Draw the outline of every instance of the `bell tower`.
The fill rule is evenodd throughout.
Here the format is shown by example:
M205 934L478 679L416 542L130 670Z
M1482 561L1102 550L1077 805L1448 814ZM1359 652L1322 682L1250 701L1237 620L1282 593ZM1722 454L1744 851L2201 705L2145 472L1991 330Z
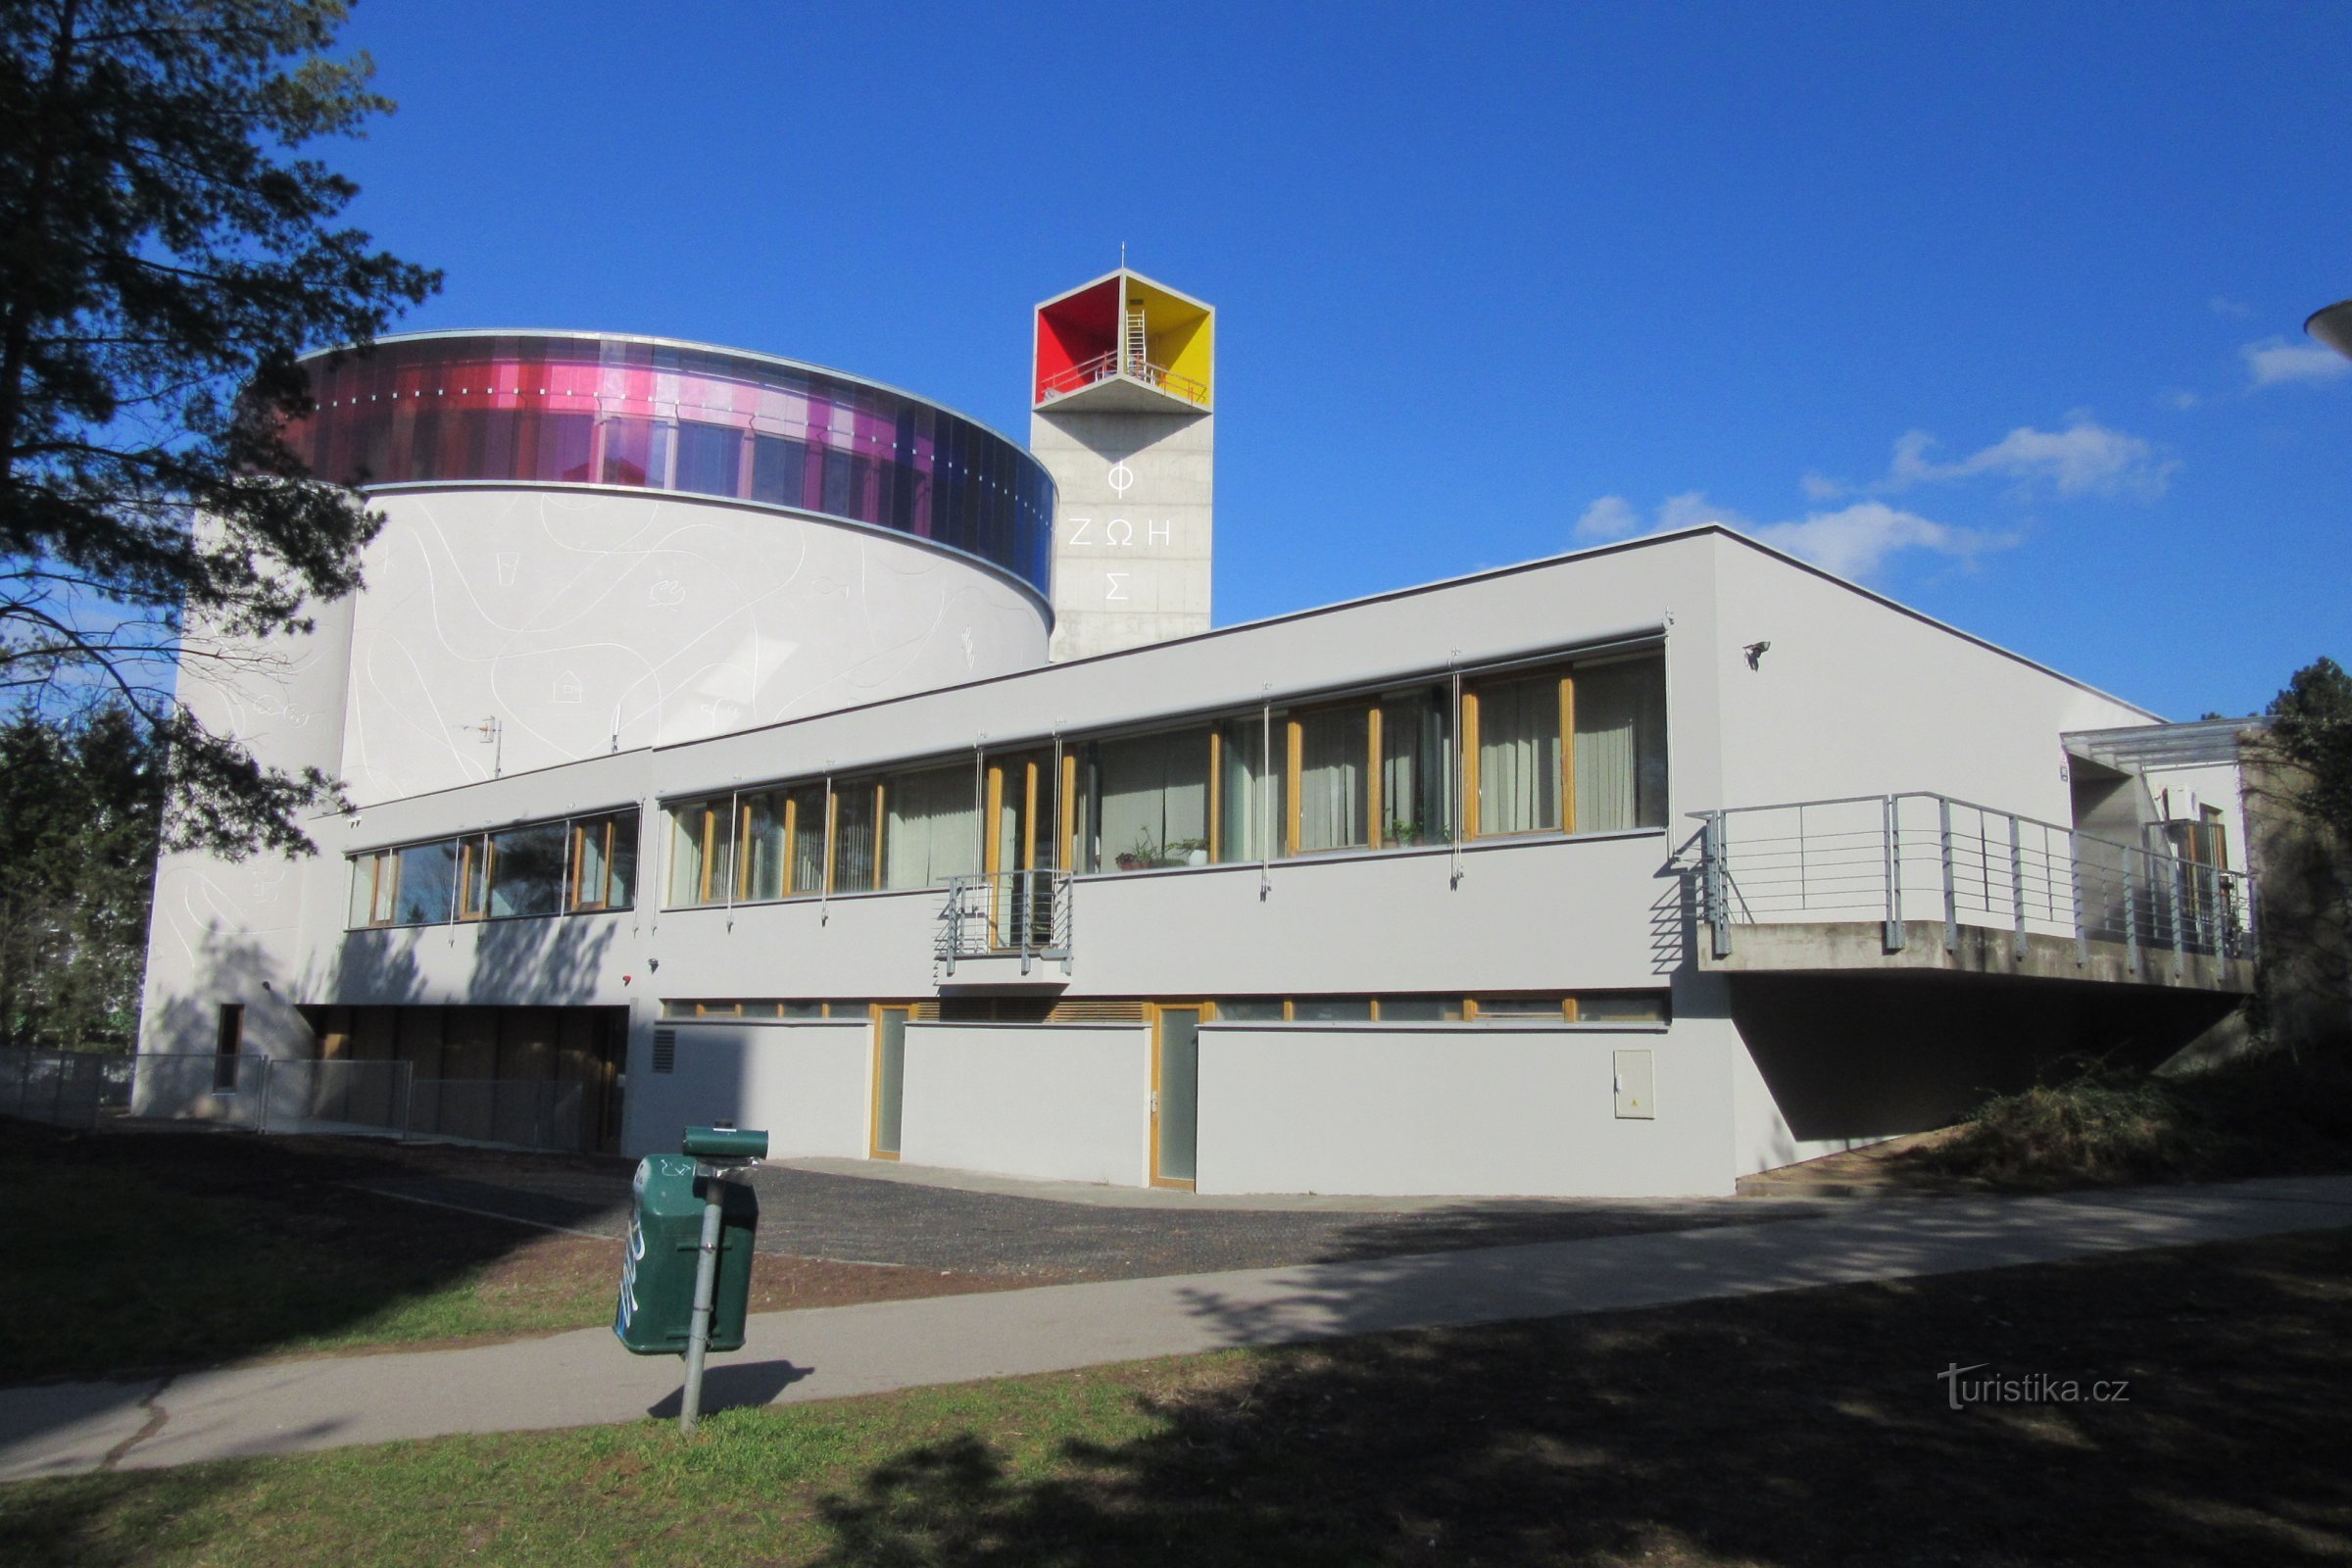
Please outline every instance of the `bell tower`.
M1052 659L1079 659L1203 631L1209 627L1213 468L1214 310L1124 267L1039 305L1036 311L1031 452L1053 474L1059 494L1054 531Z

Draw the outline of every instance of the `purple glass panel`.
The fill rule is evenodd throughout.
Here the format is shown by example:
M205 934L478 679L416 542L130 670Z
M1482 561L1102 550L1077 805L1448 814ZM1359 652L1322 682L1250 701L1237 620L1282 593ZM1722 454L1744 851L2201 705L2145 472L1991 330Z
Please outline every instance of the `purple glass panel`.
M385 340L365 356L320 356L309 362L318 412L289 428L288 442L321 476L357 484L448 481L595 483L692 492L814 512L929 540L979 556L1045 591L1048 585L1054 490L1045 470L1025 451L964 418L916 399L804 368L685 346L597 338L482 334Z

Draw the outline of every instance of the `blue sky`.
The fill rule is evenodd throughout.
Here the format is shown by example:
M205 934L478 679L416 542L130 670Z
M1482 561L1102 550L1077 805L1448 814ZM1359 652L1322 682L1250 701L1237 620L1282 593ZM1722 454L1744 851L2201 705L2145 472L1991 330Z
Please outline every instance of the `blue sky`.
M364 185L354 218L399 254L447 269L447 288L404 326L579 326L698 338L832 365L922 392L1025 438L1029 308L1119 259L1219 307L1216 619L1228 623L1708 517L1746 527L1957 624L2174 717L2259 710L2294 667L2323 653L2352 662L2352 367L2308 343L2302 318L2352 291L2352 80L2340 68L2344 12L2322 4L1269 7L625 5L371 0L342 41L370 50L400 114L327 156Z

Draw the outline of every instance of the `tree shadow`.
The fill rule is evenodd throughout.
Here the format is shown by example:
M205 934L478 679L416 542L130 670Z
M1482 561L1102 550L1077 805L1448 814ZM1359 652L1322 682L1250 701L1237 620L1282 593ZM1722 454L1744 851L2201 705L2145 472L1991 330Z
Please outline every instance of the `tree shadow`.
M2352 1429L2340 1393L2352 1371L2352 1232L2095 1261L1472 1328L1376 1335L1228 1358L1124 1369L1152 1431L1126 1444L1066 1441L1040 1454L979 1431L956 1432L896 1453L821 1503L833 1565L1136 1563L1619 1563L1841 1565L1864 1561L1958 1563L2339 1562L2352 1552L2352 1486L2338 1462ZM2004 1377L2126 1383L2127 1402L1949 1405L1942 1370L1973 1362Z

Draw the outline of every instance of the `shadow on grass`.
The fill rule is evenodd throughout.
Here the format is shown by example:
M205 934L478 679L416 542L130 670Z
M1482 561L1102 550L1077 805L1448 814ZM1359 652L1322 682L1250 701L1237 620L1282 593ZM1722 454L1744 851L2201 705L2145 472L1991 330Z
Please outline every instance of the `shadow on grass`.
M1135 1372L1156 1430L1124 1446L1065 1443L1050 1464L1018 1463L984 1432L962 1432L898 1453L821 1502L834 1565L1159 1563L1538 1563L1636 1561L1682 1564L2340 1562L2352 1555L2352 1421L2341 1393L2352 1381L2352 1233L2331 1233L2092 1262L1479 1328L1379 1336ZM1988 1376L2126 1385L2118 1402L1949 1405L1942 1370L1975 1363Z
M87 1133L0 1121L0 1177L16 1210L0 1291L0 1453L57 1427L126 1412L167 1373L286 1351L575 1326L587 1288L575 1275L485 1294L466 1288L547 1238L548 1232L500 1219L429 1207L353 1190L355 1184L401 1179L431 1154L358 1140L281 1139L190 1130ZM73 1401L7 1396L7 1386L63 1379L105 1382Z

